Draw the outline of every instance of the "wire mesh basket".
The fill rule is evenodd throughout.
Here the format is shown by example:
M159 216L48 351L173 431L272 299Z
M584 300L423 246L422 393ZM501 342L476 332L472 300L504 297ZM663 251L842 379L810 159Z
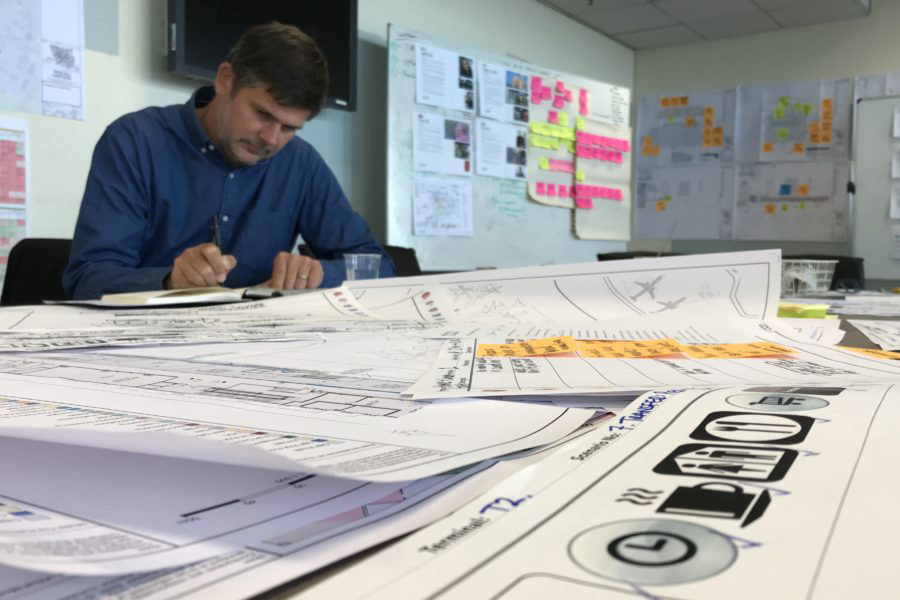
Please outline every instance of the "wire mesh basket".
M827 291L830 287L837 262L837 260L814 260L786 259L782 262L782 297L789 297L802 296L807 294Z

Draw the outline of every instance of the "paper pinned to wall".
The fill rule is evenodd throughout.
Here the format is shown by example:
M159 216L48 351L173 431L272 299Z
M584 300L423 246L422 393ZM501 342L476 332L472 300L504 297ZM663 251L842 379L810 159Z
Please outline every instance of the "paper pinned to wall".
M893 129L892 136L895 138L900 138L900 104L894 110L893 125Z
M469 236L473 235L472 210L472 183L466 180L452 180L433 177L419 177L414 180L413 190L414 230L415 235L429 236L438 235Z
M438 47L421 44L416 44L416 101L422 104L473 113L475 106L475 72L473 59Z
M0 2L0 74L0 109L4 109L83 120L85 103L84 60L84 29L82 0L43 0L39 2Z
M484 117L506 122L528 124L528 75L508 68L498 64L478 61L479 99L479 114Z
M28 210L29 137L27 120L0 117L0 282L5 275L7 261L10 250L18 241L27 236Z
M862 99L869 98L875 98L896 95L900 95L900 71L874 75L860 76L855 79L854 94L854 104Z
M414 167L417 171L423 171L453 175L471 175L471 137L472 121L448 119L438 114L417 112L412 114L413 124L413 145Z
M777 240L820 241L825 236L831 241L840 242L848 240L849 202L847 187L850 175L850 167L848 162L818 162L814 163L788 163L768 164L764 163L741 165L738 174L734 232L735 239L750 240Z
M476 174L524 181L526 177L527 152L526 141L526 128L512 124L503 123L485 119L476 119L475 145L476 169Z
M890 219L900 219L900 181L893 181L891 185L890 208Z

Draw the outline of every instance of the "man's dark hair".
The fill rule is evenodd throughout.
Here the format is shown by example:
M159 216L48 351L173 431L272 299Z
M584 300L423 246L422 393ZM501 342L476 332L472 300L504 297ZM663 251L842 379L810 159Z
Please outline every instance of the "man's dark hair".
M255 26L245 32L231 50L227 59L234 71L233 96L240 88L262 83L275 101L282 105L311 111L310 119L319 113L323 107L329 83L326 58L314 40L296 27L275 22Z

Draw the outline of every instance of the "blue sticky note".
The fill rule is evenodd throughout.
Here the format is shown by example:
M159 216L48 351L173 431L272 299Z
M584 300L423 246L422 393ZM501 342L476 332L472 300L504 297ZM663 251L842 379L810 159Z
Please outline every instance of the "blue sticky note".
M784 196L788 196L791 195L792 190L792 186L789 184L782 184L780 187L780 195Z

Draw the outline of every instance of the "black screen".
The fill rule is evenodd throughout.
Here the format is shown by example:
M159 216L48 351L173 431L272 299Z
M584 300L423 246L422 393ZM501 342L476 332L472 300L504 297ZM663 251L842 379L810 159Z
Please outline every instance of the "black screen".
M330 82L327 105L354 111L356 107L356 84L357 0L169 0L169 68L174 72L192 77L213 80L219 64L224 61L230 49L244 31L255 25L275 21L296 26L316 40L327 58Z

